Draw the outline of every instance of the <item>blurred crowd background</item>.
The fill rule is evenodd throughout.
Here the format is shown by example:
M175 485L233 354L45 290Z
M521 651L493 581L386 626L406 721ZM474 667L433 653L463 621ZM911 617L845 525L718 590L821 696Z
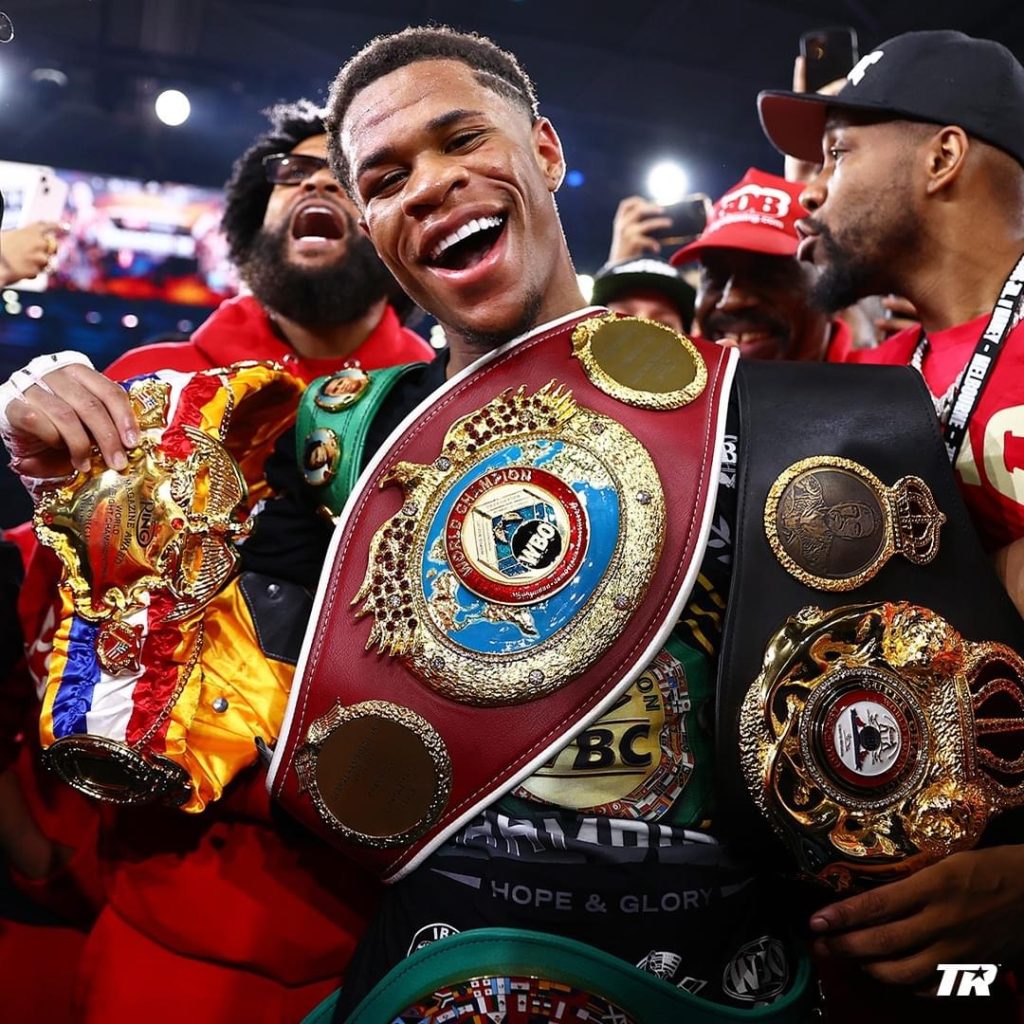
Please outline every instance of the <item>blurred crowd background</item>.
M955 28L1024 51L1024 21L1015 2L893 4L872 0L735 0L711 5L675 0L636 0L628 5L582 0L347 0L343 3L293 0L286 4L236 0L7 0L0 49L0 189L6 204L5 231L41 218L66 224L47 274L7 284L0 293L0 380L39 352L76 348L105 366L122 351L156 338L185 337L239 287L219 224L230 165L267 123L261 112L274 102L306 96L319 101L339 64L375 34L433 20L485 33L517 53L537 83L546 114L558 125L570 166L558 203L578 272L591 278L610 259L641 254L666 258L697 231L654 247L616 250L611 237L617 211L628 196L665 203L700 194L717 199L752 167L782 175L783 162L759 128L754 98L760 89L790 87L802 35L819 28L849 26L863 55L881 40L910 29ZM5 468L0 471L0 527L23 521L29 506ZM430 320L413 316L409 325L430 337Z

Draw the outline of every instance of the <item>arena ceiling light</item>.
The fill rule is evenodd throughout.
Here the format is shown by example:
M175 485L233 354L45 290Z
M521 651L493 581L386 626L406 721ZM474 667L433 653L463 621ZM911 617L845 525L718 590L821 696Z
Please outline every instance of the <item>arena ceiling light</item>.
M689 192L689 174L679 162L672 160L663 160L654 164L649 170L646 181L647 191L652 200L660 205L668 205L678 202Z
M157 116L163 124L173 127L180 126L188 119L191 109L190 101L182 91L175 89L169 89L161 92L156 99L154 107Z

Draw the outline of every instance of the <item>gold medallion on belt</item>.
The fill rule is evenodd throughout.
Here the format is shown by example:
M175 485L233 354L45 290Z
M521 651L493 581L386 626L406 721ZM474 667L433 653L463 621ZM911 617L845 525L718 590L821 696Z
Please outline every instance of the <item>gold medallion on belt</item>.
M743 700L740 724L741 765L745 781L755 803L796 856L802 870L840 890L865 881L899 876L953 852L975 846L989 820L1000 811L1024 805L1024 660L1003 644L968 641L934 611L905 603L849 606L828 612L806 607L773 636L766 651L763 670Z

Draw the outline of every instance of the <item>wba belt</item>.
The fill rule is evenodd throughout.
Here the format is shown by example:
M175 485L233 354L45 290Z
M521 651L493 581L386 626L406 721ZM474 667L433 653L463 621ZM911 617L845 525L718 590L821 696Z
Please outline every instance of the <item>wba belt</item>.
M1024 803L1024 664L1015 652L1024 649L1024 626L980 545L949 467L929 396L914 371L906 368L744 364L737 377L740 447L734 564L718 683L716 778L725 822L748 842L769 824L795 856L802 871L838 888L899 875L980 840L993 815Z
M697 345L654 322L607 315L573 317L506 345L437 391L397 429L352 494L337 526L268 783L273 795L312 829L390 880L403 875L482 807L520 782L616 700L662 646L694 582L711 519L732 357L720 347Z

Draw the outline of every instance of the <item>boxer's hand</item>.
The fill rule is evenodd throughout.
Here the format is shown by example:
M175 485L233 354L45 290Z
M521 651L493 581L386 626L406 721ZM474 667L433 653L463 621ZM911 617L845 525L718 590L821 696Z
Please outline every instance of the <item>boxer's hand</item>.
M10 452L12 468L22 476L44 478L66 475L73 466L83 471L89 468L92 449L97 446L107 466L120 470L127 466L125 450L138 444L138 426L126 393L122 387L89 367L75 363L37 376L50 390L38 385L26 387L20 397L11 400L4 410L7 422L3 438Z
M818 936L814 949L818 955L851 958L861 962L864 969L879 981L934 993L939 981L936 968L939 963L1014 962L1024 950L1024 938L1020 926L1024 909L1024 846L1004 846L956 853L903 879L822 908L811 917L810 928Z
M662 244L651 232L671 227L671 219L663 215L663 207L638 196L624 198L619 204L613 223L613 233L608 262L616 262L641 256L648 252L658 255Z
M61 225L55 222L38 221L21 228L0 232L0 284L6 285L34 277L45 269L57 250L57 237L65 232Z

